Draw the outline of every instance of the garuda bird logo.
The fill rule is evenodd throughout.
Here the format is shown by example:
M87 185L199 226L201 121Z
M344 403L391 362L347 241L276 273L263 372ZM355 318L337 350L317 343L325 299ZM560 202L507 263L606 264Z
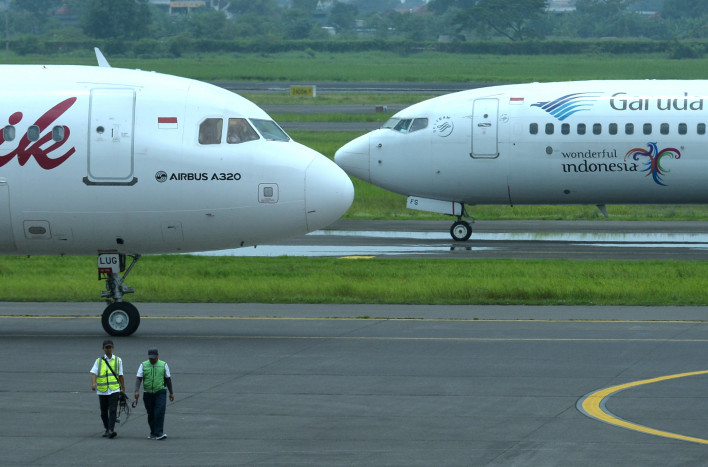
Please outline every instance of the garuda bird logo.
M539 107L560 121L562 121L574 114L580 111L590 110L598 99L601 93L595 92L587 92L583 93L574 93L563 96L551 101L537 102L530 107Z
M681 155L680 151L675 148L666 148L659 151L656 142L648 142L648 150L641 148L634 148L628 151L625 156L625 161L629 158L643 163L644 167L641 171L647 172L647 176L651 175L655 183L662 186L667 186L663 181L662 177L671 171L662 166L662 160L667 157L671 159L679 159Z

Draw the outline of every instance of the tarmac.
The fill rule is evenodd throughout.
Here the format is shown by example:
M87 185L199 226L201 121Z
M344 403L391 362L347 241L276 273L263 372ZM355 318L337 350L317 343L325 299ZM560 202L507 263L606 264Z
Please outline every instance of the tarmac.
M303 465L696 465L706 463L708 448L705 351L708 340L707 307L600 307L200 304L137 304L143 317L140 329L132 337L114 338L116 352L124 361L128 394L132 396L136 370L150 346L157 346L172 372L176 401L168 402L164 441L150 440L142 402L117 428L116 439L103 439L97 397L90 389L89 370L101 351L100 303L0 303L0 410L0 463L4 465ZM600 399L591 394L605 389Z

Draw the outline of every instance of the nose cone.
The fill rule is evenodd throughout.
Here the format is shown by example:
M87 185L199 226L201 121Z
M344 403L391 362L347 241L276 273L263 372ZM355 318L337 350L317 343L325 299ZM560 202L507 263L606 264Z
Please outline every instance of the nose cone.
M370 183L370 168L369 158L370 160L369 134L365 134L349 142L339 149L335 154L334 160L344 171L350 175Z
M354 194L353 185L347 174L330 160L323 156L317 156L306 170L305 185L305 199L306 215L308 231L313 231L327 226L339 219L349 208L353 202Z

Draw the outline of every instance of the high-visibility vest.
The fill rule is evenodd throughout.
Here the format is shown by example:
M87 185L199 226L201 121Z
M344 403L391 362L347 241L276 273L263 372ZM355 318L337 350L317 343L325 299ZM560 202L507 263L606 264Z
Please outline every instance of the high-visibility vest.
M165 387L165 362L158 359L154 366L149 360L142 363L143 369L143 377L144 391L150 393L154 393L166 388Z
M107 392L108 390L115 391L120 389L120 383L117 378L113 374L113 372L118 375L120 364L120 358L114 355L109 362L113 371L112 373L103 357L98 360L99 366L99 371L96 379L97 389L100 392Z

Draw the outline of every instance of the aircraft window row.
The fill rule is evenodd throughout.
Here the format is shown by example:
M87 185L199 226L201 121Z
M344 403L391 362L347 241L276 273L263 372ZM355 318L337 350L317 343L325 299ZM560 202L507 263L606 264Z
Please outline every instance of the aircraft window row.
M644 123L641 127L641 131L643 135L651 135L654 131L654 125L650 123ZM607 125L607 134L614 135L619 134L620 126L616 123L611 123ZM577 135L585 135L588 131L587 125L583 123L578 123L575 127L575 131ZM555 123L546 123L544 129L545 135L553 135L557 129ZM631 135L635 134L635 125L632 123L626 123L623 128L624 135ZM601 135L603 131L603 124L596 123L591 125L591 131L593 135ZM679 135L684 135L688 134L688 125L685 123L680 123L675 127ZM666 123L661 123L658 128L661 135L668 135L670 132L670 124ZM560 124L560 133L563 135L569 135L572 129L571 125L567 123ZM701 135L706 135L706 123L700 123L696 125L696 134ZM529 133L533 135L539 134L539 126L536 122L529 125Z
M250 123L246 118L229 118L228 121L226 139L227 144L237 144L260 139L259 135L253 127L255 126L264 139L274 141L289 141L290 139L280 127L273 120L251 119ZM224 121L222 118L207 118L200 124L198 140L199 144L206 145L221 144L223 131Z
M428 118L403 119L397 118L390 118L382 127L382 129L392 129L399 132L404 133L410 133L421 130L427 128L428 124Z
M15 140L16 136L16 127L12 125L8 125L2 128L2 140L9 142ZM51 134L52 138L51 139L56 142L62 142L65 138L65 126L53 126ZM39 140L41 136L41 131L38 125L32 125L27 130L27 137L29 141L34 142Z

